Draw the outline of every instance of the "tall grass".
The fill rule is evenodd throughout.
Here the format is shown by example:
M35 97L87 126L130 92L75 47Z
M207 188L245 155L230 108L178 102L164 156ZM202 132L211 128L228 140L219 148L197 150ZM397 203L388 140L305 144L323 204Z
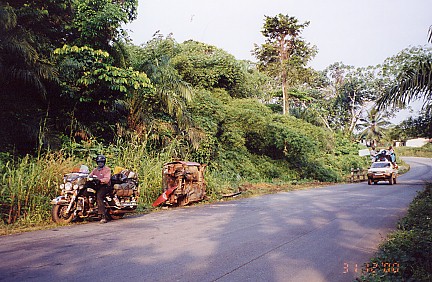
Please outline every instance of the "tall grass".
M74 162L72 158L65 158L61 153L52 153L33 158L28 155L17 161L9 161L1 164L0 195L1 210L0 211L1 221L8 224L19 222L39 222L47 220L49 217L50 206L49 201L56 195L58 185L61 180L63 175L68 169L73 167Z
M0 161L0 172L2 176L0 180L0 224L32 224L50 221L51 200L60 192L59 187L64 174L70 172L75 167L85 164L91 169L96 165L93 160L97 154L105 154L107 158L107 164L113 170L118 166L134 171L138 174L140 193L139 204L141 208L148 208L160 194L162 185L161 172L163 164L171 160L170 148L157 154L150 154L146 148L146 143L138 139L125 141L119 140L114 144L104 147L95 142L91 145L80 146L74 145L58 152L47 152L34 157L28 155L18 160Z
M140 192L140 202L142 206L148 207L159 195L161 193L162 181L161 177L162 173L162 167L164 163L170 161L169 153L164 151L158 154L148 152L147 145L146 143L138 139L134 139L126 143L124 140L118 140L115 145L109 146L106 151L107 157L112 159L110 162L112 170L117 166L129 169L137 173L139 182Z
M59 152L45 152L34 157L26 156L14 161L9 157L0 156L0 224L34 224L50 222L51 199L58 195L60 183L64 174L69 172L75 167L85 164L91 169L95 166L94 157L98 154L104 154L107 158L107 165L113 170L118 166L135 171L138 176L140 192L139 205L140 209L147 209L160 194L162 189L162 170L163 164L172 160L173 156L181 155L182 145L174 142L168 147L161 151L157 152L150 150L146 141L138 138L130 138L126 140L118 139L115 143L105 146L93 140L81 144L71 143ZM253 183L265 182L276 183L286 183L300 180L301 176L298 171L288 168L286 162L273 160L261 156L247 155L236 153L234 158L232 152L214 161L206 170L205 177L207 184L207 194L211 200L219 199L221 195L237 190L239 186L246 182ZM319 168L325 177L328 177L326 170L341 174L345 170L353 165L362 162L356 157L346 155L319 160L313 164L322 164ZM182 160L193 161L187 154L183 154ZM312 165L308 168L312 171L316 170Z

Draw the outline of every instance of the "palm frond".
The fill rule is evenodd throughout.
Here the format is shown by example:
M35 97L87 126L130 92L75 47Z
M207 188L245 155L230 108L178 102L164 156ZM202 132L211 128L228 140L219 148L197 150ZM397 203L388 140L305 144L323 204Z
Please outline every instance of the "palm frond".
M429 27L428 36L428 42L432 43L432 26Z
M0 5L0 81L5 84L19 85L23 84L34 88L34 93L39 93L45 100L46 94L44 80L54 80L57 78L53 66L46 62L42 61L34 45L33 35L17 24L17 17L13 9L6 5Z
M13 10L11 6L7 5L1 5L0 8L0 28L2 31L2 33L13 28L17 25L17 17Z
M389 106L407 105L414 100L424 99L423 109L431 106L432 90L432 61L429 60L418 64L417 68L405 71L399 80L398 84L378 99L377 104L379 109L385 108Z

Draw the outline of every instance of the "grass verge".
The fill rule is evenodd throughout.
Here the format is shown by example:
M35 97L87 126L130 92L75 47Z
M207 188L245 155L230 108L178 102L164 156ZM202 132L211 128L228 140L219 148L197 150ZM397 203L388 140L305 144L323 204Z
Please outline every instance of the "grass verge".
M432 143L429 143L421 147L397 147L396 146L395 151L398 156L402 156L419 157L432 158Z
M375 256L367 263L363 267L361 276L355 281L432 281L432 184L428 184L423 191L418 194L410 205L406 216L398 222L398 230L390 234L386 242L381 245Z

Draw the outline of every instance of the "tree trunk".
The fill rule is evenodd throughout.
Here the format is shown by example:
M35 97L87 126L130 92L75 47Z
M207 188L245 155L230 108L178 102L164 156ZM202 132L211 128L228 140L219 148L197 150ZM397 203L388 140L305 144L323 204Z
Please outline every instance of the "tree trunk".
M287 103L286 86L287 82L286 75L282 75L282 92L283 96L282 101L283 99L283 115L287 114Z
M283 115L285 115L288 113L287 106L287 92L286 94L287 89L287 85L288 81L287 76L287 72L284 67L285 64L288 60L291 54L291 50L285 48L285 37L283 37L279 42L279 59L280 63L281 79L282 88L283 100Z
M333 131L333 130L330 125L329 126L328 120L325 119L322 115L318 113L318 116L322 121L328 130L329 129L332 133Z
M358 116L355 110L355 109L356 91L354 89L353 93L353 97L350 97L351 101L351 106L350 104L351 110L351 120L349 128L349 135L351 135L354 130L356 124L358 120Z

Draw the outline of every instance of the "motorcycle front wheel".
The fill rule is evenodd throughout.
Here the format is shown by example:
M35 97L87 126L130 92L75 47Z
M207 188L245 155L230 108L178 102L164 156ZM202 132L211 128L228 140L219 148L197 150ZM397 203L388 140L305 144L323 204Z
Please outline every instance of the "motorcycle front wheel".
M66 224L64 223L69 223L73 220L74 216L72 211L68 213L66 212L68 207L69 206L63 205L53 205L52 210L52 217L53 221L57 223L61 223Z

